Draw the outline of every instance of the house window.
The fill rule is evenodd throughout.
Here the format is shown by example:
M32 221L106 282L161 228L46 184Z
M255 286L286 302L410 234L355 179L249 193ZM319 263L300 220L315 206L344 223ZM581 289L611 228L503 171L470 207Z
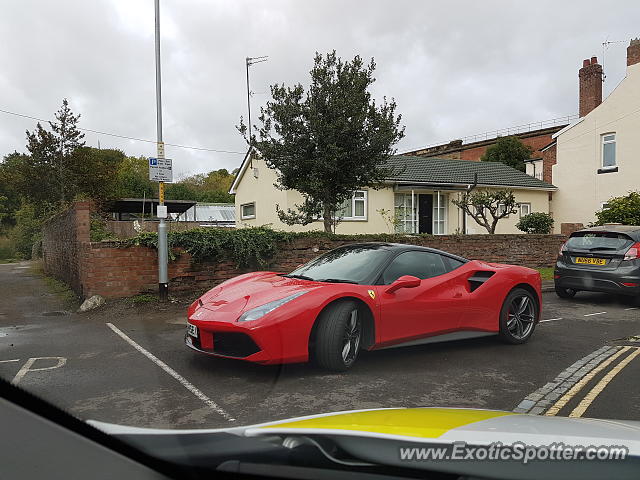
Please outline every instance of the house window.
M256 209L255 202L251 202L251 203L242 204L240 207L241 211L241 219L243 220L248 219L252 219L256 217Z
M415 195L412 203L412 195L409 193L397 193L394 195L395 233L415 233L417 230L417 214L418 202L417 195Z
M342 206L338 210L338 216L343 220L366 220L367 218L366 214L367 210L367 191L354 191L352 197L344 202Z
M520 203L518 204L519 208L519 214L520 218L521 218L531 213L531 204L529 203Z
M601 205L601 210L605 210L609 208L609 204L606 202L602 202Z
M433 196L433 235L442 235L446 234L447 212L448 196L437 192Z
M612 168L616 166L616 135L613 133L602 135L602 168Z
M502 215L505 214L506 210L506 205L504 204L499 204L498 206L497 213L498 215ZM509 215L506 215L507 219Z

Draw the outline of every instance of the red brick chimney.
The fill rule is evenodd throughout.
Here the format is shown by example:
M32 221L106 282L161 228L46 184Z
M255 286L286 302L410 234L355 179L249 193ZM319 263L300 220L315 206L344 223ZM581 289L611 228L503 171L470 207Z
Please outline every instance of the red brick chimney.
M583 60L583 66L579 71L579 116L584 117L595 108L602 103L602 88L603 70L602 66L598 64L596 56Z
M631 39L630 44L627 48L627 66L636 65L634 64L640 63L640 38Z

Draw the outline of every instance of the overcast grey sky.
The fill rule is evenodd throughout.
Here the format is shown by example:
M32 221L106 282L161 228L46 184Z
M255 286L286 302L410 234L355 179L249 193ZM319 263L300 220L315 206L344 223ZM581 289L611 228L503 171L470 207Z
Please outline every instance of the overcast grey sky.
M626 48L630 37L640 36L640 1L618 0L605 5L600 1L317 1L161 0L164 121L166 142L242 152L246 146L234 127L246 112L245 56L269 55L269 61L251 68L254 114L267 99L270 83L306 83L314 53L334 49L345 59L357 54L367 59L374 56L377 66L374 97L395 97L406 128L406 137L397 148L401 151L490 130L577 113L577 72L583 59L597 54L602 64L603 40L626 41L609 45L605 60L605 95L624 77ZM51 119L65 96L74 111L82 114L81 126L140 138L155 139L153 0L2 0L0 23L0 109ZM238 166L243 156L167 147L167 156L173 158L175 171L181 175ZM32 129L36 122L0 113L0 154L24 150L25 129ZM153 156L155 145L88 134L85 139L88 145L119 148L131 155Z

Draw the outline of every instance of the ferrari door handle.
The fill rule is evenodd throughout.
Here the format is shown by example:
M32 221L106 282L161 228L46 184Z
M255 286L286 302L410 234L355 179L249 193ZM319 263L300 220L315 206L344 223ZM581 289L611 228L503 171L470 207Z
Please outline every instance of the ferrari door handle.
M454 298L458 298L462 297L462 293L461 292L457 292L454 294Z

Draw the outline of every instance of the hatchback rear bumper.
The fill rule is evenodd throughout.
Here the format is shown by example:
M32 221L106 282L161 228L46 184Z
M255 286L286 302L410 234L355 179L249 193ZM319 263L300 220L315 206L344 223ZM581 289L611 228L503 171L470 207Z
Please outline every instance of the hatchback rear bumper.
M631 266L608 271L599 271L594 269L580 268L573 267L562 262L557 262L554 274L556 287L578 290L610 293L615 294L634 296L640 295L640 267L635 266ZM636 284L630 286L624 285L625 284Z

